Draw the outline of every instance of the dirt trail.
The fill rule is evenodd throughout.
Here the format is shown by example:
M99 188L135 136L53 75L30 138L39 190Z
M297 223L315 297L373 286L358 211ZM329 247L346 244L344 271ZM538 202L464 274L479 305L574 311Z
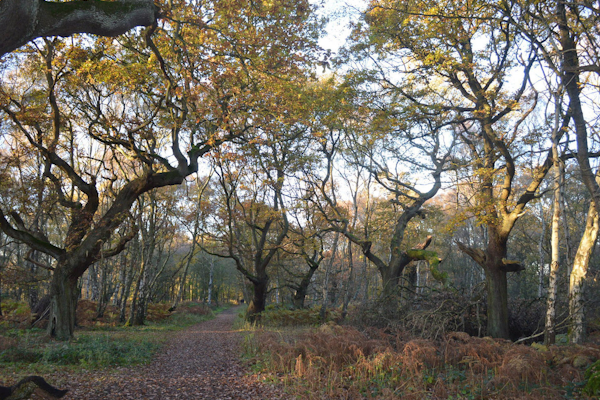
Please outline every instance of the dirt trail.
M281 390L260 382L253 376L248 376L246 370L239 364L240 344L243 335L232 330L232 324L237 312L237 307L221 313L215 318L174 334L162 350L149 365L135 368L121 368L105 372L88 373L77 376L76 381L62 377L70 391L64 399L72 400L165 399L284 399L289 398Z

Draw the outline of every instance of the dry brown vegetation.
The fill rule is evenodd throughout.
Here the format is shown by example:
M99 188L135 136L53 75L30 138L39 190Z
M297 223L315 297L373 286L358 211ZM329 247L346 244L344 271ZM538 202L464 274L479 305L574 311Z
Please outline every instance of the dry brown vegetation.
M403 332L390 333L377 329L361 331L354 328L327 324L319 328L281 331L257 330L246 342L254 366L284 383L293 394L308 399L545 399L586 398L582 393L585 382L584 374L587 367L600 358L600 346L591 342L583 346L565 346L517 345L505 340L473 337L463 332L450 332L437 341L414 338Z

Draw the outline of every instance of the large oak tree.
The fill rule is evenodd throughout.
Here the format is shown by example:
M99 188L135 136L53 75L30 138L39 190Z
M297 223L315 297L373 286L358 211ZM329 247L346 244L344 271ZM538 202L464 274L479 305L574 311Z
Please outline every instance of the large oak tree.
M19 215L16 209L0 209L0 227L5 234L54 258L49 333L60 339L70 339L74 329L78 279L96 260L119 253L134 235L135 225L130 219L130 209L142 194L159 187L178 184L199 169L199 158L224 142L252 134L253 117L251 111L275 100L264 96L267 88L279 79L289 79L302 72L316 34L311 7L305 2L276 1L259 5L223 0L205 3L174 2L159 26L115 40L102 38L93 43L83 39L66 44L57 39L38 42L24 54L16 56L14 62L32 66L30 75L21 75L22 70L8 70L3 81L0 103L7 130L11 132L11 144L27 147L40 154L48 189L66 216L68 229L62 236L47 239L31 228L27 215ZM117 228L129 225L131 230L115 236ZM101 199L110 196L110 205L100 209Z
M521 263L508 259L509 237L518 219L523 215L529 202L536 198L536 193L552 164L552 155L549 150L532 146L540 142L527 127L528 118L537 105L537 97L530 85L530 72L536 60L536 54L521 37L505 15L488 1L449 1L442 7L435 1L378 1L371 1L364 15L364 21L355 31L356 48L371 58L373 79L411 102L419 112L434 119L445 112L444 124L453 128L462 142L464 158L455 158L455 164L460 167L466 182L474 188L470 212L486 230L486 244L483 249L457 244L485 271L487 291L487 332L490 336L508 338L507 274L524 268ZM525 186L517 183L519 179L527 179Z

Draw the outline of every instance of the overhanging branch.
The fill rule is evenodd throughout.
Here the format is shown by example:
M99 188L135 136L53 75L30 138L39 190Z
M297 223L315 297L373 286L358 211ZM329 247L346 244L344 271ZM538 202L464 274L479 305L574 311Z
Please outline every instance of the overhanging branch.
M118 36L137 26L149 26L154 24L159 15L158 8L154 5L153 0L107 1L84 1L52 2L40 0L1 0L0 5L0 56L15 50L35 38L50 36L70 36L77 33L86 33L104 36Z

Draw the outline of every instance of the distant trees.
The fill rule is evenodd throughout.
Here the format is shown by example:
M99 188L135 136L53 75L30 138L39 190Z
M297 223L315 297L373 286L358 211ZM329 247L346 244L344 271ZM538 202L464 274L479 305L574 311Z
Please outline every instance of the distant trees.
M304 136L305 127L299 123L287 131L285 126L260 129L256 134L252 144L247 150L239 149L234 154L225 152L218 154L217 171L220 187L220 218L218 224L223 228L217 229L218 235L215 239L222 243L223 250L219 254L233 259L238 269L253 286L253 295L248 308L248 316L256 316L265 309L270 280L269 268L286 243L290 229L289 210L293 205L293 200L289 198L289 181L294 179L303 164L308 160L303 154L307 144Z
M292 243L285 249L293 260L296 267L287 269L288 277L286 277L286 285L294 291L292 301L294 308L301 309L305 307L305 301L312 282L325 257L326 239L328 235L328 225L324 219L320 216L317 209L307 200L303 200L295 208L295 212L291 218L289 240Z

